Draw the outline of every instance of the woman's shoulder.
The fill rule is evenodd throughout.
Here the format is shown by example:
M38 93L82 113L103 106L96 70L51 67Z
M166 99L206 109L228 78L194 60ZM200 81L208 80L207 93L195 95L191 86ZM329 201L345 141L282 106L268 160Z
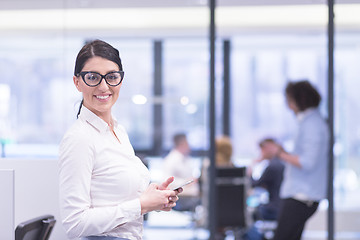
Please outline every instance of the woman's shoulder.
M91 128L82 122L82 120L78 119L69 127L69 128L65 133L62 139L61 144L65 143L70 141L75 142L79 141L84 142L88 142L92 139Z
M307 126L307 127L312 126L315 128L323 127L327 126L327 123L325 119L321 114L319 110L315 110L308 114L303 121L302 125Z

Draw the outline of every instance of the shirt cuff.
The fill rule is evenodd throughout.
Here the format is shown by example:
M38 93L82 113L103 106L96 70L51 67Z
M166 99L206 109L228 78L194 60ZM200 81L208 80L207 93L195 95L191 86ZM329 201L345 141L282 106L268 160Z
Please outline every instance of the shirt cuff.
M124 212L125 218L130 220L137 219L141 216L141 209L140 198L139 200L138 198L133 200L127 201L119 205L119 208L123 210Z

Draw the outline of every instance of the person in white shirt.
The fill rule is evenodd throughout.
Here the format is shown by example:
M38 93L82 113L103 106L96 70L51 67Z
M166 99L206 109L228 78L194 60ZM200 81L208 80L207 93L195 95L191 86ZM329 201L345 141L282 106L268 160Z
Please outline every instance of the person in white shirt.
M61 142L59 150L59 181L60 211L63 225L70 239L79 238L86 240L94 239L98 240L109 239L142 239L143 223L143 215L154 210L170 211L176 204L178 199L177 194L183 190L176 191L169 190L168 186L175 178L169 177L165 182L159 185L150 182L149 171L135 153L124 128L118 124L111 112L112 107L118 98L124 74L118 50L102 40L95 40L85 45L77 55L73 80L78 91L82 93L83 97L79 110L78 118L64 136Z
M193 179L196 181L188 185L183 187L183 192L181 195L181 199L177 202L177 206L173 209L183 211L194 211L196 206L200 203L199 189L199 185L194 173L195 171L194 163L191 158L190 155L191 150L185 134L183 133L178 133L173 136L173 142L174 146L172 150L166 155L164 159L163 170L163 177L174 176L175 179L171 186L176 186L186 182Z

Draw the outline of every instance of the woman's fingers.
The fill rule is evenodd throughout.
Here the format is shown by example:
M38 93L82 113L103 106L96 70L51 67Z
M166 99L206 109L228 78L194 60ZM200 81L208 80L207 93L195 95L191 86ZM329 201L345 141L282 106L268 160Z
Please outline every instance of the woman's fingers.
M174 177L169 177L166 181L160 184L159 188L160 190L164 190L168 189L168 186L174 181Z
M165 200L161 206L160 210L163 211L169 211L174 207L176 206L176 201L178 201L179 197L177 195L176 191L170 190L157 190L160 191L162 193L165 198L164 200Z
M176 202L170 202L167 204L165 204L161 210L164 211L168 211L172 210L172 208L176 206Z
M163 209L160 210L164 211L171 211L173 207L177 206L176 205L176 201L178 201L179 197L176 195L172 195L174 196L169 196L168 199L169 202L168 203L164 205Z
M142 195L140 198L142 209L142 213L144 213L155 210L168 211L169 211L174 207L176 206L176 202L180 198L176 195L180 192L178 191L171 190L164 188L166 189L161 189L166 186L166 187L173 181L173 177L171 177L162 184L160 186L154 183L150 184L148 188ZM182 190L181 188L180 193Z
M167 199L169 199L169 202L175 202L179 199L178 196L171 196Z
M178 188L178 190L177 188L175 192L178 194L182 192L183 192L183 188Z

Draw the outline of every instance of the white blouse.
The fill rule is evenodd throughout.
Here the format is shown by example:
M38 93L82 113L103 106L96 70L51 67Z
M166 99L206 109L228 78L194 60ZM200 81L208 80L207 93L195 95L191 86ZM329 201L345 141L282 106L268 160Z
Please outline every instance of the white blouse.
M105 121L83 106L78 119L66 133L61 142L59 152L59 179L60 211L63 225L69 238L75 238L87 236L110 236L131 239L142 239L143 219L139 197L148 186L150 181L150 175L148 170L139 158L135 154L125 129L114 121L114 130L118 140L113 134Z

